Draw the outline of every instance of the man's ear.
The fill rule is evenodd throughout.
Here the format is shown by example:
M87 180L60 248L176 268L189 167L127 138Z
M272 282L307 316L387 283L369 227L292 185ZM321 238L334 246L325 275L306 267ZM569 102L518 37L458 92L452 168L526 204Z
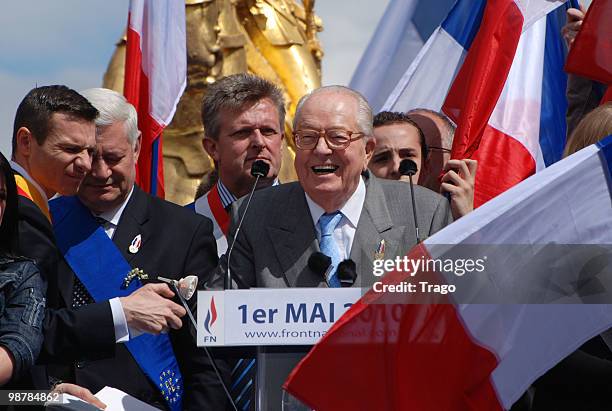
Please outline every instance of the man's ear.
M366 140L365 149L365 161L364 170L366 169L372 157L376 144L376 140L373 136Z
M30 156L32 144L37 144L33 135L30 130L26 127L21 127L17 130L16 137L16 145L14 155L18 154L26 157Z
M427 156L421 160L421 171L419 175L419 178L417 182L418 185L427 185L425 184L426 180L426 177L430 175L431 173L431 163L430 159L431 155L429 151L427 155Z
M209 137L205 136L202 141L203 148L214 161L217 162L219 161L218 148L218 142L215 140Z

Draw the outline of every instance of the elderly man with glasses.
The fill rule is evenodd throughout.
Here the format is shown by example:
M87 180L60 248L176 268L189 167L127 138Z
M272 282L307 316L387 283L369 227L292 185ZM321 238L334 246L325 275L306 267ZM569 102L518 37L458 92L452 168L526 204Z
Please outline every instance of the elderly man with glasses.
M351 259L356 265L357 278L353 286L367 287L373 283L373 260L378 259L393 259L397 256L404 256L417 242L409 185L400 182L378 179L366 170L375 146L372 128L372 112L366 100L358 93L348 88L339 86L326 86L318 89L303 97L298 104L294 121L294 135L297 148L295 166L299 181L256 191L238 236L236 232L238 219L244 212L246 201L240 201L233 211L229 243L237 236L230 263L234 288L262 287L275 288L296 287L341 286L335 269L342 260ZM422 240L451 222L452 218L448 202L438 194L421 187L415 187L416 216ZM326 276L309 268L308 260L316 252L322 252L331 258L332 266ZM223 284L222 274L213 279L213 286ZM227 260L223 256L220 264L227 266Z

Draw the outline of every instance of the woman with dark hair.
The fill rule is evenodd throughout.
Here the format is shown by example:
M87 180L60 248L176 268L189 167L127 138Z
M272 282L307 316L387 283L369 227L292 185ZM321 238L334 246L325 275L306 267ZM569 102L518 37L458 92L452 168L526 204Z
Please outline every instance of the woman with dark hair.
M44 315L45 301L43 283L36 265L30 260L15 255L13 245L17 243L17 191L12 170L6 158L0 152L0 385L4 385L11 379L20 375L26 371L33 365L40 350L43 338L42 333L42 323Z

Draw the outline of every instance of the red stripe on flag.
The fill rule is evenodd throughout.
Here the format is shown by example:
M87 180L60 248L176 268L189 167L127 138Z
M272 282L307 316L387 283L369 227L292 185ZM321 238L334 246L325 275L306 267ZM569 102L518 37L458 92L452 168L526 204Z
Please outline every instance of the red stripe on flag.
M140 47L140 34L130 28L128 22L125 72L124 93L126 98L136 109L138 113L138 123L139 129L142 133L141 146L137 167L136 182L145 192L152 192L152 183L157 185L156 195L162 198L164 197L163 158L161 139L159 141L159 149L154 159L152 147L155 139L160 138L164 128L150 116L150 108L149 80L142 68L142 51ZM157 175L152 177L153 162L157 162Z
M291 373L284 387L297 398L317 411L338 410L501 410L501 406L489 376L499 363L493 353L474 342L466 330L454 306L442 295L388 294L377 294L370 291L336 322L330 330ZM397 284L410 278L408 273L388 273L384 278L384 284ZM429 257L425 246L419 245L410 252L409 257L416 259Z
M459 125L453 143L452 158L470 158L478 148L484 130L501 93L512 63L521 34L523 22L523 15L513 0L492 0L487 3L480 28L469 50L465 60L451 88L443 106L443 111ZM483 175L479 169L479 175Z
M535 161L530 153L520 142L487 124L484 130L478 151L471 157L478 161L478 173L475 184L475 191L474 206L478 207L493 198L535 173L536 167Z
M582 24L568 55L565 68L566 71L572 73L598 81L608 85L612 85L612 0L594 0L590 5Z
M612 85L609 85L600 103L601 104L603 104L607 102L612 102Z

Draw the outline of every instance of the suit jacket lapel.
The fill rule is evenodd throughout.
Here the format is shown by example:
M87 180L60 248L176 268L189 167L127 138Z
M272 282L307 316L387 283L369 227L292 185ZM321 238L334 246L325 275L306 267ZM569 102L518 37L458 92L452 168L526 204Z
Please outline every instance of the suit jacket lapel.
M285 209L290 210L287 214L287 218L279 218L276 224L266 227L273 248L284 274L289 287L311 287L321 285L325 281L307 267L307 262L312 253L319 250L316 234L310 216L304 193L299 184L295 184L290 193Z
M385 201L385 196L382 188L374 176L367 173L365 177L366 187L366 197L353 242L350 257L356 264L358 276L355 285L368 288L373 282L373 263L375 254L383 239L385 251L383 258L393 258L398 251L405 227L394 227L390 214Z
M153 233L149 233L147 222L149 218L147 195L143 192L135 185L134 191L121 216L116 230L113 236L113 241L116 245L129 264L133 266L132 261L138 254L138 252L132 254L129 250L130 245L136 236L141 235L141 240L140 251L144 247L146 243L151 237Z

